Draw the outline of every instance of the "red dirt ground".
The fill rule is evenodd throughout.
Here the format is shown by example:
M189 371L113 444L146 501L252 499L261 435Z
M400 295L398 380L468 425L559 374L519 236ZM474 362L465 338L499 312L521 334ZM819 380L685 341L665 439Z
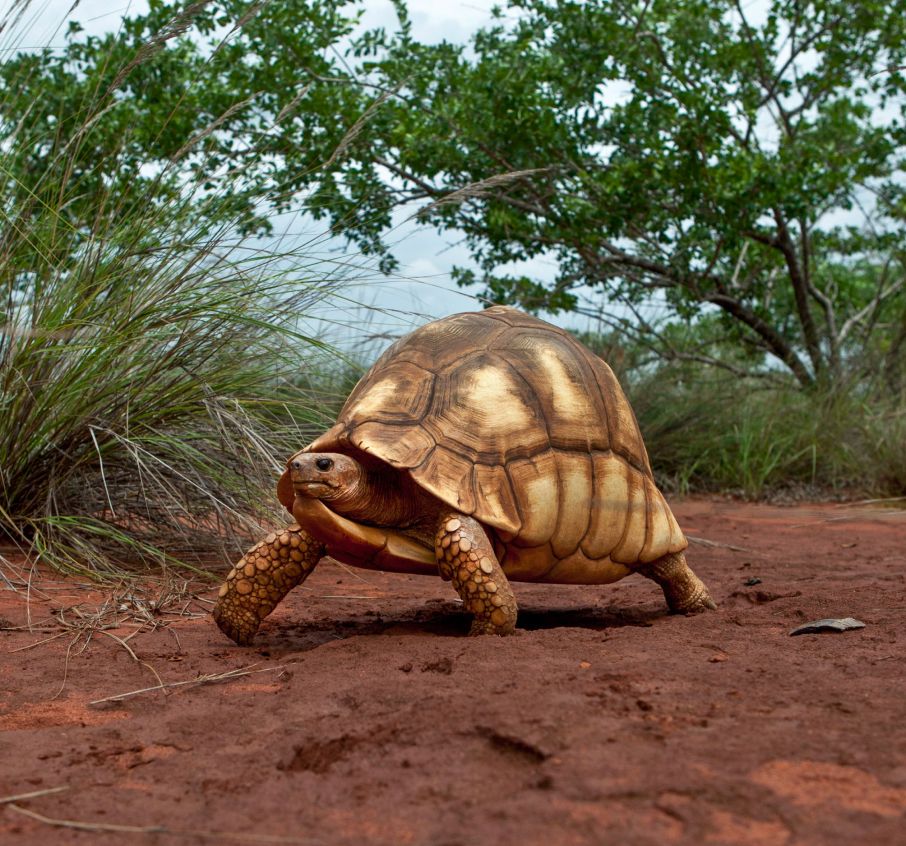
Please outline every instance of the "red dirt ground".
M0 842L5 844L244 843L469 845L508 844L905 844L906 831L906 512L847 506L782 507L690 500L675 509L688 534L746 548L693 545L688 558L720 604L719 611L691 618L668 616L656 587L639 577L599 588L515 585L521 606L519 634L509 639L465 637L468 622L448 585L437 580L323 566L265 622L254 648L239 648L224 639L198 602L170 602L155 631L143 630L122 644L139 624L124 610L121 627L91 636L47 621L61 607L67 624L86 627L104 596L72 581L39 579L30 594L0 589L0 719ZM789 630L804 621L853 615L867 623L862 631L790 637ZM115 703L91 701L159 684L185 682L239 668L251 671L235 678L147 691ZM7 797L34 792L40 795L12 802Z

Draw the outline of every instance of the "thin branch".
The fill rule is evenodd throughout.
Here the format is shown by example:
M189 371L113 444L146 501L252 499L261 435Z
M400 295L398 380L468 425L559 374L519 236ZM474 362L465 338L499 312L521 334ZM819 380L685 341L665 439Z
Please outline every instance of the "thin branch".
M880 307L884 300L896 293L903 288L904 280L902 278L886 289L879 288L877 293L870 303L858 312L850 317L842 326L838 337L841 344L852 329Z
M688 541L695 544L711 548L721 548L728 549L732 551L752 553L753 550L743 547L702 538L686 535Z
M379 156L375 156L371 161L386 168L401 178L411 182L419 187L428 196L437 197L443 195L443 190L426 182L403 168Z
M707 300L723 309L729 314L751 328L762 338L770 352L786 364L803 386L810 386L813 382L812 377L789 343L778 333L776 329L761 318L738 300L722 291L707 296Z
M780 209L775 207L774 213L781 253L784 258L793 290L797 313L802 330L806 348L816 374L823 370L823 361L814 321L808 301L807 281L786 221Z

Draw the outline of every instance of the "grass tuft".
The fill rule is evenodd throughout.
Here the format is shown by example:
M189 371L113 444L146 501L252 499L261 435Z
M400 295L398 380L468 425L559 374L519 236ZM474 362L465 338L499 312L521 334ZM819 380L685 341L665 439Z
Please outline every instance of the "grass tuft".
M0 91L0 452L0 540L67 572L117 578L128 568L181 566L202 569L215 561L234 559L263 525L279 518L272 487L285 458L325 424L332 404L318 394L326 380L317 374L337 367L336 355L299 329L303 318L333 285L301 253L265 251L239 236L230 209L241 173L195 185L186 174L150 163L151 178L107 180L98 174L145 173L140 163L124 159L125 143L95 143L100 118L120 102L107 96L82 104L78 122L16 113L17 93L28 80L6 79ZM114 84L153 57L157 41L138 51L114 76ZM180 36L192 7L157 40ZM185 156L199 139L191 137L179 151Z
M729 492L751 499L775 496L823 498L894 497L906 494L906 406L894 396L879 397L867 391L861 382L828 391L804 392L796 387L767 386L762 382L727 378L705 370L677 369L666 364L653 375L629 381L629 391L656 473L666 488L682 494L691 491Z

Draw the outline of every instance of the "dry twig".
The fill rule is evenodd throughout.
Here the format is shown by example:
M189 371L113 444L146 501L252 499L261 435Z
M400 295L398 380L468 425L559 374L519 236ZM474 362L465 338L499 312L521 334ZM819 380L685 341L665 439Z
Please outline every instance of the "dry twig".
M68 785L52 788L43 789L21 794L0 797L0 805L7 804L39 797L46 795L54 794L66 791L70 789Z
M125 585L109 594L103 604L90 611L83 610L83 603L57 609L41 623L53 622L53 627L37 629L49 635L12 651L26 651L67 635L72 635L66 650L62 684L53 699L63 694L69 673L69 663L72 655L81 653L87 648L96 633L105 635L125 650L133 661L145 668L156 678L159 687L165 686L161 677L154 667L142 659L128 642L141 632L152 632L162 628L172 632L179 649L179 638L170 628L171 624L182 619L192 619L208 616L206 611L193 612L188 610L191 603L200 599L190 592L190 585L188 581L172 582L163 585L155 596L149 592L141 592L133 585ZM114 631L130 625L135 629L126 636L117 635ZM34 624L14 628L35 631Z
M861 501L839 503L839 504L834 507L839 508L854 507L867 505L893 503L900 502L906 502L906 496L898 496L896 497L878 498L861 500Z
M282 665L254 670L248 668L253 666L239 668L221 673L209 674L203 674L193 679L166 683L162 682L157 685L110 696L101 699L90 701L87 705L96 705L113 701L118 701L145 693L160 690L228 681L241 677L258 673L281 671L285 669L285 665Z
M695 544L711 548L722 548L740 552L753 553L754 550L740 546L714 541L713 540L686 535L688 541Z

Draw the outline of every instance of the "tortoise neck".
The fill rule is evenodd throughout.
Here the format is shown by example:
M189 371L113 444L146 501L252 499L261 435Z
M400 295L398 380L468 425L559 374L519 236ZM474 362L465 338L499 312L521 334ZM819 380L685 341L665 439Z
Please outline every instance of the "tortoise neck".
M335 496L325 501L333 511L352 520L380 526L405 526L415 522L424 516L422 498L406 474L387 469L362 467L362 473Z

